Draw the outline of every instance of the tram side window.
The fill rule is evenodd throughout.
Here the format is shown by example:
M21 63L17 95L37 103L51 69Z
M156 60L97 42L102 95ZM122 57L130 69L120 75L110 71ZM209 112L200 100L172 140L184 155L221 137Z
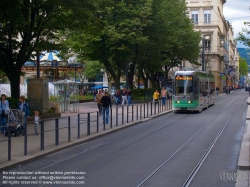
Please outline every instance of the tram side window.
M209 87L210 85L210 94L213 94L215 90L215 88L214 84L215 86L214 82L210 82Z
M202 82L200 82L200 94L201 92L203 96L206 96L208 92L208 85Z

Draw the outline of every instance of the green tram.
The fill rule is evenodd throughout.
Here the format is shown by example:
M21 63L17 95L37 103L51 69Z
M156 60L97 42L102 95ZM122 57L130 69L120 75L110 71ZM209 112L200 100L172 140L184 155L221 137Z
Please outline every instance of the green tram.
M172 108L174 112L179 111L197 111L202 112L203 108L208 108L209 106L214 104L215 100L215 82L214 75L210 73L206 72L198 71L176 71L173 78L172 85L173 90L172 101Z

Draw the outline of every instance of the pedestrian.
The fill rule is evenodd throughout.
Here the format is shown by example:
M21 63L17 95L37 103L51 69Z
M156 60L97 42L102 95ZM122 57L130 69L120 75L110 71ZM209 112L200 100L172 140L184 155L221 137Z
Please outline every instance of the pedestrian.
M165 105L166 103L167 93L167 91L164 86L161 91L162 104Z
M216 94L218 97L218 94L220 90L218 86L216 88Z
M123 105L126 101L127 106L128 104L127 96L127 92L126 88L124 88L122 94L122 104L120 105Z
M96 101L96 96L98 92L96 88L93 92L94 100L95 103Z
M24 113L24 117L22 126L23 136L24 134L25 128L27 117L28 117L30 116L28 103L25 101L25 96L20 96L19 98L18 109Z
M117 107L120 103L120 100L119 102L121 94L120 93L119 89L117 89L114 95L116 104Z
M128 105L131 104L132 104L131 97L132 99L132 94L130 89L128 89L127 92L127 97Z
M38 128L41 120L39 116L39 112L38 111L34 111L34 126L35 134L38 135Z
M1 106L0 104L1 118L0 116L1 120L1 127L0 125L1 130L1 134L4 134L4 132L6 124L8 114L9 110L9 103L7 99L6 101L6 96L7 95L3 94L1 96Z
M102 105L101 100L103 96L102 90L100 89L97 94L96 96L96 100L99 112L100 117L102 114Z
M158 90L156 90L153 95L153 100L155 103L155 105L158 104L159 100L160 94Z
M107 122L105 123L108 124L109 122L109 106L111 110L112 105L111 107L111 102L110 97L108 91L106 91L105 90L104 95L101 99L101 103L103 104L102 107L103 123ZM106 117L106 121L105 119Z
M228 96L229 92L229 86L226 86L226 93Z

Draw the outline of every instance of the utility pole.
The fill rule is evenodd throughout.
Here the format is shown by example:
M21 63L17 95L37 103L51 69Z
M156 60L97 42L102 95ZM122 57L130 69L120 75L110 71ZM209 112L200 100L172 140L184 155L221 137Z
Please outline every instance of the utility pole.
M204 50L205 46L204 37L202 37L202 71L206 70L205 69L204 66L205 62L203 61L205 61L204 56Z

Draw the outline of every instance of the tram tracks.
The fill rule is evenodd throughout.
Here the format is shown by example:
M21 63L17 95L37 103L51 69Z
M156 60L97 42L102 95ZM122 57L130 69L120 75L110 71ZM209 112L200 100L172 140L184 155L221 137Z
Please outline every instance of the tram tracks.
M81 171L103 160L120 152L139 142L148 137L158 132L183 119L191 115L189 114L173 122L168 124L168 125L158 129L148 134L125 145L98 158L93 161L92 161L81 166L74 170L75 171ZM224 112L224 111L220 113L213 118L209 120L209 122L201 129L187 142L181 147L170 157L158 168L152 173L156 173L177 154L196 136L212 121L217 117ZM155 174L152 174L152 176L150 176L139 185L137 186L142 186ZM43 187L50 186L52 186L49 184L47 185L43 185ZM231 104L232 105L234 105L236 101ZM177 115L172 115L175 116ZM57 181L59 180L54 180Z
M246 101L244 100L243 100L240 106L235 110L231 113L215 137L212 142L207 149L200 160L186 180L182 186L183 187L188 187L206 159L209 154L215 145L217 141L227 126L231 119L238 110L243 104ZM176 156L199 134L215 119L225 111L222 111L222 112L218 114L207 122L206 124L187 141L178 149L169 157L160 165L137 186L137 187L141 187L147 184L147 182L151 179L159 172ZM232 105L238 101L235 101L235 102L230 105Z
M139 142L148 137L168 127L189 116L191 114L188 114L181 118L172 122L167 125L163 127L159 128L156 130L143 136L142 137L131 142L115 150L110 152L99 158L93 161L83 165L75 170L74 170L75 172L80 171L89 167L117 153L133 145L138 142ZM79 156L78 155L83 153L83 152L63 160L57 163L52 164L48 166L41 168L38 170L36 171L39 171L55 165L55 164L59 164L59 163L72 158L75 156ZM49 185L43 185L43 187L51 186L51 184L47 184ZM52 182L59 181L57 180L56 180ZM119 137L116 139L120 138L122 137ZM173 116L175 116L174 114ZM128 135L127 133L126 135Z

